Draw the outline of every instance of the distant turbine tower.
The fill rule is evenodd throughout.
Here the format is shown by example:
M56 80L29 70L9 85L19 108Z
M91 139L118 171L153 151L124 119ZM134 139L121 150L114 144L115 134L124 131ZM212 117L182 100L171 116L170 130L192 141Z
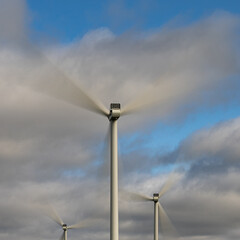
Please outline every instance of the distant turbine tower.
M124 191L122 192L125 196L130 197L131 200L136 201L153 201L154 203L154 240L158 240L158 236L159 230L158 231L159 221L158 221L160 217L160 224L163 236L169 236L176 237L177 233L175 228L171 222L165 211L159 201L162 196L167 192L173 184L173 180L174 179L170 178L168 180L163 186L160 192L159 193L155 193L154 192L153 197L151 197L137 193L130 192Z
M49 206L47 207L49 208L45 208L46 214L62 228L63 232L60 238L60 240L67 240L67 233L68 229L78 229L82 228L87 227L90 225L90 221L89 220L81 221L75 224L68 226L63 221L59 215L54 208L53 208Z

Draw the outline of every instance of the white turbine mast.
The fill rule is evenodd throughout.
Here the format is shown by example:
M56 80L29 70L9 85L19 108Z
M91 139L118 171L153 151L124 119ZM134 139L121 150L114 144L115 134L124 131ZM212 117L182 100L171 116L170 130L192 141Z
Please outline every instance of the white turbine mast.
M110 122L111 126L110 137L110 169L110 240L118 240L119 238L119 226L118 205L118 138L117 125L117 121L120 116L121 111L120 108L120 104L118 103L111 103L110 108L110 112L108 118Z

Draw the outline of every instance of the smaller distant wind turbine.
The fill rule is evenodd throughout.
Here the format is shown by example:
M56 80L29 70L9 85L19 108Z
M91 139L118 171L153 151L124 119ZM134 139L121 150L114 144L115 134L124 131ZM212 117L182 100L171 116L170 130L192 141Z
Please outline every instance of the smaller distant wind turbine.
M158 219L160 218L160 224L163 237L164 236L176 236L176 230L161 204L159 201L162 196L167 192L168 192L170 188L173 184L173 180L174 179L170 178L169 179L163 186L160 192L159 193L155 193L154 192L153 197L146 196L138 193L129 192L125 192L125 190L123 193L131 198L131 200L136 201L153 201L154 203L154 240L158 240L158 227L159 223Z
M49 209L48 210L47 215L54 221L63 228L63 232L59 240L67 240L67 233L68 229L78 229L86 227L88 227L90 224L89 220L81 221L75 224L68 226L63 221L61 218L53 208Z

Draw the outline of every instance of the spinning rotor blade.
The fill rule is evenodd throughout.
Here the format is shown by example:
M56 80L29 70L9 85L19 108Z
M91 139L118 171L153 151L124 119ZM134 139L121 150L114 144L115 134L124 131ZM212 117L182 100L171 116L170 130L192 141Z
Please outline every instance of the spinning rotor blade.
M33 86L34 90L39 91L49 96L59 99L76 106L81 107L94 112L98 113L107 117L109 112L106 107L102 105L102 103L88 94L79 86L68 78L62 73L56 73L55 76L49 76L51 77L46 76L47 80L47 82L43 81L39 84L37 86Z
M64 230L59 239L60 240L64 240Z
M177 236L177 232L171 221L165 211L160 203L159 202L157 203L158 207L160 222L160 226L163 237L169 239L178 237Z
M145 195L133 192L125 191L126 190L121 190L120 193L121 197L126 200L131 201L153 201L153 198L149 197Z
M35 47L29 43L28 45L28 49L30 52L30 54L26 56L29 61L31 68L30 76L30 80L27 80L26 85L30 87L33 90L61 100L76 106L81 107L86 109L100 114L106 116L109 114L109 110L96 98L87 93L80 85L73 81L51 61L39 50Z
M170 176L163 186L159 193L159 198L160 198L167 192L168 192L171 187L172 187L176 180L173 175L170 175Z
M75 224L71 225L66 228L70 229L76 229L88 227L92 225L93 225L94 220L83 220L85 221L81 221Z
M128 103L125 106L122 110L122 111L121 115L130 114L135 112L140 111L150 106L160 102L161 103L166 102L166 100L170 98L172 96L172 92L173 88L176 89L174 85L168 82L167 80L170 80L165 76L164 78L163 76L158 79L151 85L147 87ZM165 110L163 104L162 109L163 110Z
M106 116L108 116L109 112L109 110L98 100L89 94L88 95L84 89L76 84L72 81L68 79L63 77L60 83L60 80L56 82L56 84L61 85L64 91L69 91L67 92L60 92L59 90L55 92L52 93L53 97L60 98L58 99L63 100L69 103L86 109L100 114Z
M47 215L48 216L54 221L61 226L64 224L61 218L57 213L56 210L51 206L49 205L44 208L44 209Z

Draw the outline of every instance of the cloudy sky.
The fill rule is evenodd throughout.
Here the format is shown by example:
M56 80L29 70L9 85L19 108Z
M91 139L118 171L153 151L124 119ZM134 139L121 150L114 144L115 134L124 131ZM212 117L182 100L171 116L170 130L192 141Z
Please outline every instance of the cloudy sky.
M236 0L203 1L109 0L98 1L56 0L47 1L13 0L0 0L0 224L0 240L22 240L59 239L63 230L45 213L54 208L65 222L70 225L83 220L90 220L91 225L85 228L69 231L69 239L97 240L109 240L109 163L108 144L109 122L106 117L96 112L88 97L93 98L107 110L111 102L120 102L124 115L119 118L119 188L151 196L154 192L158 192L171 175L177 179L171 189L160 201L177 231L177 239L198 240L234 240L240 238L240 108L239 104L240 46L240 3ZM120 228L120 240L142 239L153 240L153 203L129 201L121 195L119 202ZM163 239L160 229L159 239Z

